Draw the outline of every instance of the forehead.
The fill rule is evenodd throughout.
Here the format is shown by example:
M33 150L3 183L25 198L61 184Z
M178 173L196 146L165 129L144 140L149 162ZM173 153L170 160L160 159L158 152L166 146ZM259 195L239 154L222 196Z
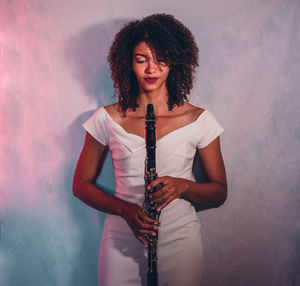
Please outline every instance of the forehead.
M150 48L147 44L148 43L142 42L139 43L139 44L134 47L133 51L133 55L141 55L152 56L153 54Z

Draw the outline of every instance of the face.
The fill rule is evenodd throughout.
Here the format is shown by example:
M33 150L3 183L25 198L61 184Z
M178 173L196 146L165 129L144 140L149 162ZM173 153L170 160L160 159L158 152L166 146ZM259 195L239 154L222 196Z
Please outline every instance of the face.
M138 82L139 84L140 92L144 91L145 92L151 92L155 91L167 93L167 89L166 82L169 72L169 67L162 62L157 62L155 56L152 52L150 48L145 42L141 42L134 48L133 53L133 61L132 66Z

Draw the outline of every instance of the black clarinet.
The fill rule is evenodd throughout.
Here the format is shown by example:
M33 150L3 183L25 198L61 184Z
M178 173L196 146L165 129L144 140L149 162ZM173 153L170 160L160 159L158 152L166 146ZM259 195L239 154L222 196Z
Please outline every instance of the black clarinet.
M160 212L156 211L158 206L156 203L150 204L151 200L149 196L156 190L152 189L147 191L147 186L154 180L157 178L156 167L156 139L155 128L156 120L152 103L147 105L147 114L145 119L146 127L146 147L145 170L145 199L143 205L143 209L146 215L151 218L159 221ZM147 286L158 286L157 261L157 251L158 235L158 231L156 231L156 236L146 235L145 236L147 243L148 260L147 269Z

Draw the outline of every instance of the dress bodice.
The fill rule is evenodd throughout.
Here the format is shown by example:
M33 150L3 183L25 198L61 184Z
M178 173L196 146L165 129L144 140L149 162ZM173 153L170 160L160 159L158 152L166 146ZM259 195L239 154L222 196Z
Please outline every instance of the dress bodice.
M115 175L116 188L115 195L122 199L141 204L144 198L144 163L146 154L145 143L145 139L140 136L128 132L116 122L111 117L104 107L100 107L94 114L83 126L94 138L104 145L108 145L111 152ZM224 130L208 110L204 110L196 120L167 134L156 141L156 168L158 176L170 176L194 180L192 169L193 161L197 148L200 149L205 147L218 136Z

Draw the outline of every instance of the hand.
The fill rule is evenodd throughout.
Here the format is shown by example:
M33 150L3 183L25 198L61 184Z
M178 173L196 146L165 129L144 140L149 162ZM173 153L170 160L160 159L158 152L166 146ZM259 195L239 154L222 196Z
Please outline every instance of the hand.
M141 207L137 205L132 203L128 203L126 206L122 216L124 218L138 240L140 240L143 244L147 245L147 242L144 237L145 234L152 235L156 235L156 231L158 228L158 222L155 220L146 216Z
M165 207L172 201L177 198L182 196L188 189L189 188L188 184L186 180L181 178L176 178L168 176L163 176L165 177L160 177L150 183L147 188L150 190L160 185L162 185L162 187L161 187L151 195L153 201L159 204L158 211L159 211Z

